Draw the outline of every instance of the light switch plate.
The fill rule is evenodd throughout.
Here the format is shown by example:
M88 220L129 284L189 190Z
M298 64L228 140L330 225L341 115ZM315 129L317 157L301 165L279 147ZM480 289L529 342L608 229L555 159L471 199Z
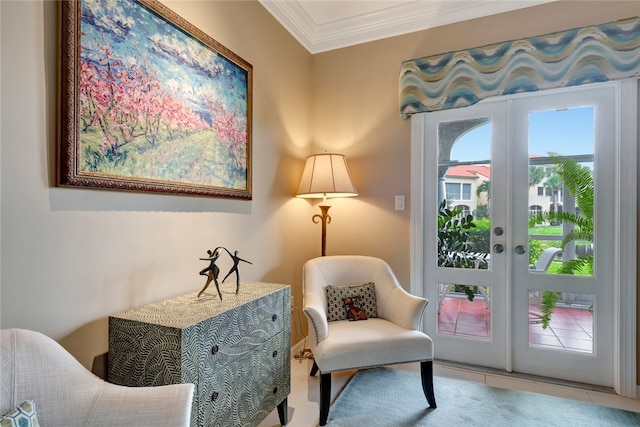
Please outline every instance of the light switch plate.
M403 195L396 195L395 198L395 210L405 210L405 196Z

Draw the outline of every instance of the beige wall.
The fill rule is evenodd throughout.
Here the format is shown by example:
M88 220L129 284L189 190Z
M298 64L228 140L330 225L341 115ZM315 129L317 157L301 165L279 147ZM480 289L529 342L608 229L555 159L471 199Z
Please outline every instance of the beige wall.
M254 65L253 201L244 201L54 188L52 184L55 153L55 85L56 11L53 1L1 2L1 16L2 172L0 326L37 329L59 340L86 366L91 366L93 358L107 350L107 316L114 312L201 288L200 257L215 244L236 249L254 265L242 269L243 279L291 283L297 306L301 304L300 281L302 263L319 254L319 226L310 221L318 203L293 198L306 155L325 150L346 154L360 198L330 200L332 220L328 230L327 254L365 253L386 258L406 287L409 283L409 210L394 211L394 195L404 194L410 207L410 122L400 119L398 103L398 70L402 60L640 15L640 2L562 2L429 30L311 56L255 1L165 1L170 8ZM307 324L293 316L294 342L301 338Z

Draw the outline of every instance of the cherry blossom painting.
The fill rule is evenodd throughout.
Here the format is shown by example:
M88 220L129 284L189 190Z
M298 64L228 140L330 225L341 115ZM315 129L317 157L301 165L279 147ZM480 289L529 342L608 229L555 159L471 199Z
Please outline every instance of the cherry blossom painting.
M81 0L60 2L60 53L58 186L69 186L251 199L252 66L156 0Z

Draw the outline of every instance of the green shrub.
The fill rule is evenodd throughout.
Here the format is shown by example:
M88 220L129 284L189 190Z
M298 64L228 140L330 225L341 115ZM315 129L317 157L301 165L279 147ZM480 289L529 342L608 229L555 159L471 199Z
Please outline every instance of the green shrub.
M488 207L489 206L485 204L483 205L478 205L476 209L473 213L474 218L478 219L476 220L483 219L487 219L490 217Z
M530 240L529 243L529 263L530 265L534 265L540 257L542 253L545 248L543 246L541 241L539 240Z
M470 250L473 252L486 253L487 255L490 251L490 231L491 225L489 219L479 219L474 222L476 227L468 230L468 241L470 245Z

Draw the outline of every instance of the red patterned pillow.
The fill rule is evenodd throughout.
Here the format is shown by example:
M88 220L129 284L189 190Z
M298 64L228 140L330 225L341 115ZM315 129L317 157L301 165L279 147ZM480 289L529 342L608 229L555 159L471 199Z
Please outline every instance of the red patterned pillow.
M362 302L360 296L356 296L352 297L349 297L342 299L347 313L347 320L352 321L367 320L367 316L365 312L362 308Z
M326 285L327 307L327 321L345 320L348 318L344 300L350 298L360 297L360 303L358 306L365 314L367 318L373 318L377 317L377 310L375 285L372 281L368 283L348 285Z

